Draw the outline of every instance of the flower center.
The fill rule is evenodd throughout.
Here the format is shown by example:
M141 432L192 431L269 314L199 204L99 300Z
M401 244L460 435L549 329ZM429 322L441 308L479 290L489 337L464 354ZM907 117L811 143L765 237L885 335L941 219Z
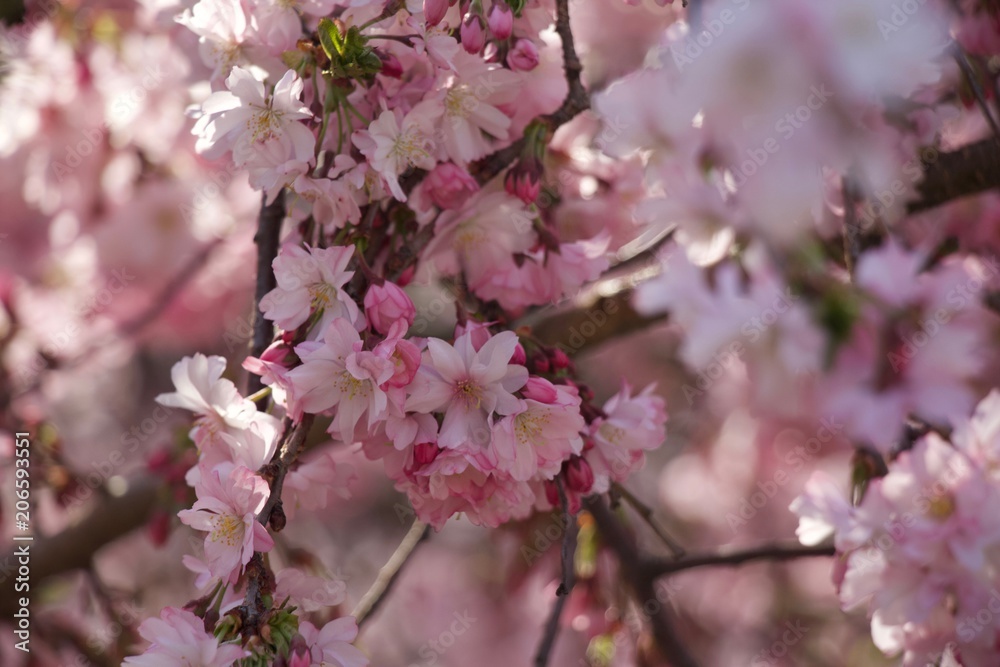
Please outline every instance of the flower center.
M519 441L524 442L533 442L538 440L546 424L549 420L548 415L529 412L525 412L515 417L514 424L515 433Z
M430 156L424 145L425 143L421 134L412 127L398 136L393 144L391 152L393 157L398 159L410 165L414 164L419 160L425 160Z
M471 380L463 380L457 383L455 395L456 399L463 403L466 408L480 408L482 400L482 388Z
M308 289L310 295L312 307L317 309L329 307L337 301L337 293L336 288L329 284L324 282L311 284Z
M245 527L243 521L233 514L219 514L214 517L212 523L213 529L209 536L212 542L221 542L229 547L235 547L241 542L244 534Z
M447 115L452 117L465 118L468 116L475 102L474 97L466 84L459 84L449 89L445 96L444 103Z
M355 377L348 371L344 371L341 375L337 384L343 396L347 400L352 400L359 396L363 398L370 396L371 392L371 387L368 380L362 380Z
M264 142L274 137L275 133L279 126L280 120L282 114L270 108L258 108L254 113L252 118L249 122L249 129L253 142Z
M943 521L949 518L955 512L955 504L951 495L946 493L942 493L931 498L926 513L929 516L939 521Z
M599 432L604 438L609 443L616 446L620 444L625 435L624 429L612 425L608 423L604 423L599 428Z

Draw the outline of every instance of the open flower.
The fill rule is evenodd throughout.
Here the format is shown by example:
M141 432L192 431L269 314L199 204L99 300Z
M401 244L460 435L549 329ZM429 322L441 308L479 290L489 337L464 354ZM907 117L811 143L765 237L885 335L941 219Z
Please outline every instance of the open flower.
M236 661L251 654L236 644L228 643L220 645L217 639L205 630L205 621L189 611L166 606L161 612L159 618L146 619L139 627L139 634L151 644L142 655L125 658L123 665L131 667L176 667L180 665L187 667L229 667Z
M518 410L520 403L511 393L521 388L527 380L527 368L509 364L519 340L514 332L504 331L486 341L477 352L474 346L471 333L465 333L457 338L453 347L438 339L428 339L426 356L411 389L406 405L406 410L426 413L445 409L445 415L437 443L444 448L457 448L470 443L481 448L489 442L490 427L489 420L493 414L508 415Z
M243 466L232 467L224 474L226 466L219 466L202 474L196 489L198 498L192 508L178 513L180 520L194 529L207 532L205 543L206 561L213 576L234 583L255 551L266 552L273 547L273 540L264 526L256 521L256 516L263 508L270 493L268 485L264 480Z
M353 277L354 272L345 270L354 252L353 247L305 248L295 245L285 245L273 263L277 287L264 296L260 305L264 317L274 321L276 325L286 330L293 330L305 323L313 312L322 313L314 330L322 333L333 319L344 318L353 324L359 320L359 309L353 299L343 290L343 286Z

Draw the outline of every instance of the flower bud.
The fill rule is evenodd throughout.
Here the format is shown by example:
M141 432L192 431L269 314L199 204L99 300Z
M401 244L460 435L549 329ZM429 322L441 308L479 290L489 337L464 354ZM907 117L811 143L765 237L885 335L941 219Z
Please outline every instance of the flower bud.
M531 204L537 199L541 191L541 164L536 160L528 160L520 159L507 173L504 181L505 189L508 193L519 198L526 204Z
M556 507L560 507L561 505L558 488L555 482L547 479L544 483L544 488L546 499L551 506Z
M171 515L164 511L156 511L153 515L148 524L148 532L150 539L155 546L160 547L166 543L170 533Z
M515 347L513 355L510 361L511 364L518 365L525 365L527 360L526 353L522 345L519 342Z
M460 208L469 198L473 194L479 190L479 186L475 179L464 169L450 162L444 162L435 166L425 181L428 194L435 205L442 209L453 210Z
M527 381L521 392L525 398L537 401L541 403L552 404L556 402L558 398L558 393L554 385L543 378L532 376Z
M513 14L510 8L504 3L500 2L496 2L491 9L488 18L488 25L491 32L496 39L501 40L505 40L511 36L513 29Z
M377 48L374 52L378 56L382 63L382 67L379 73L385 76L398 79L403 75L403 67L398 58L394 55Z
M427 26L432 26L436 25L442 21L449 7L449 0L423 0L423 7L425 22Z
M381 285L372 284L365 295L364 300L365 315L374 330L382 334L387 334L393 323L401 319L405 320L408 326L412 324L415 318L415 306L407 294L399 287L393 283L387 281Z
M551 359L554 370L560 370L568 368L572 365L572 362L568 355L560 348L553 348L551 355Z
M570 490L577 493L588 493L594 484L594 473L589 463L584 459L578 456L572 456L566 465L565 476L567 487Z
M474 14L470 13L463 22L460 30L461 44L467 53L475 55L479 54L483 49L485 45L485 32L481 17Z
M533 70L539 64L539 55L538 50L534 43L528 39L523 38L517 40L514 46L507 55L507 64L512 70L525 72Z
M434 461L440 452L440 448L434 443L427 442L415 445L413 453L414 461L417 465L426 465Z

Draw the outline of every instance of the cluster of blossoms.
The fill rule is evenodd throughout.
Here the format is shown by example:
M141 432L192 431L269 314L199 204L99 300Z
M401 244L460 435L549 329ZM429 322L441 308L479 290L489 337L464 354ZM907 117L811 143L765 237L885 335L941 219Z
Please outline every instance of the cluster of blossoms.
M1000 458L1000 392L993 390L977 407L972 417L958 426L948 439L933 431L919 438L893 461L886 476L871 481L860 503L852 505L836 482L824 473L815 472L791 508L801 518L797 534L804 545L818 544L832 536L839 556L834 576L841 603L846 610L866 605L872 617L872 636L877 646L888 654L902 653L906 667L930 664L986 665L995 661L1000 630L1000 608L997 554L1000 547L1000 517L988 510L1000 502L1000 478L996 475Z
M522 323L539 309L612 282L633 287L636 321L668 315L687 407L729 416L706 457L685 452L665 467L664 497L675 512L718 524L757 468L774 474L731 528L743 527L774 494L789 492L803 544L836 547L834 581L845 609L868 604L874 645L908 665L992 665L1000 654L999 520L983 510L1000 501L995 353L998 271L1000 195L984 194L929 215L925 177L939 157L990 131L1000 33L995 2L932 0L722 0L692 3L574 3L575 56L563 0L149 0L126 12L113 0L94 14L54 11L27 30L0 32L0 156L22 181L0 185L19 244L0 243L0 423L6 437L8 402L20 423L55 408L60 378L92 354L119 370L142 344L210 350L222 328L230 354L264 331L242 364L254 387L242 393L226 375L226 358L194 353L173 366L174 391L158 396L159 406L193 413L187 455L153 457L149 467L171 483L179 521L205 538L184 560L200 596L141 624L142 648L125 665L212 667L364 667L356 619L341 612L346 585L286 557L281 531L300 513L330 510L354 476L339 454L376 461L422 522L439 529L456 516L491 529L553 509L577 513L586 495L615 493L665 439L666 404L651 386L636 393L628 384L600 403L565 351ZM593 564L590 585L570 603L597 648L622 604L599 589L614 577ZM429 331L410 284L432 283L451 291L458 323ZM798 479L823 450L855 461L849 495L825 472ZM247 322L251 256L278 247L257 309ZM818 434L815 448L782 458L780 436L794 429ZM657 260L632 274L628 258L657 243ZM47 477L68 480L53 445ZM640 4L645 20L605 20ZM581 529L581 552L598 552L594 535ZM75 485L66 480L53 494L64 506ZM169 514L161 507L156 537L165 542ZM249 241L259 207L259 249ZM130 386L117 375L101 386Z
M162 657L198 659L213 667L271 659L288 665L366 664L351 642L358 631L351 617L337 618L318 631L296 609L309 610L331 583L287 567L269 585L260 562L296 508L319 509L347 476L333 464L330 448L356 445L370 459L383 461L387 475L408 497L420 519L438 528L455 515L492 527L564 504L576 513L584 496L625 480L664 439L665 405L649 388L635 396L628 386L599 407L564 352L501 324L531 306L559 301L608 269L612 243L624 244L643 231L626 214L602 225L598 209L571 221L558 218L551 203L539 203L549 131L537 117L558 107L564 96L516 98L523 86L567 85L561 68L540 66L542 49L557 53L556 44L540 42L539 31L555 20L549 8L525 3L383 3L379 2L243 3L230 0L200 0L178 20L198 35L215 90L192 108L197 151L212 159L229 157L270 207L278 206L290 227L272 267L276 285L259 303L260 314L278 330L269 347L242 362L268 389L251 401L223 376L225 359L196 354L173 368L175 392L159 396L159 402L197 415L191 434L199 461L184 476L198 499L178 514L182 523L205 533L204 554L184 557L206 594L183 611L170 608L140 629L152 646L125 664L158 664ZM453 340L409 336L417 308L402 287L416 276L456 280L473 315L462 308ZM474 162L523 135L525 149L506 180L474 178ZM298 461L285 461L289 441L316 421L328 423L329 442ZM562 196L583 202L592 159L568 161L560 180L568 186ZM214 633L195 632L192 609ZM290 578L311 578L307 585L282 586ZM263 619L251 616L262 601L269 610Z

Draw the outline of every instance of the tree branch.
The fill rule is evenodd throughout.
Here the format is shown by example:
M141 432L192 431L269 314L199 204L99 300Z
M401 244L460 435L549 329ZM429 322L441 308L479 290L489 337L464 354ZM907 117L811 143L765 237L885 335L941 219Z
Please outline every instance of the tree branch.
M430 536L430 526L416 519L396 550L380 571L375 581L350 614L355 617L359 628L372 616L401 574L404 567L409 561L418 546Z
M628 583L636 600L647 615L656 642L663 655L673 667L697 667L697 664L679 639L663 604L658 604L649 608L647 601L656 600L655 579L646 568L632 537L629 536L601 497L591 496L584 500L586 509L592 514L605 542L615 553L618 558L623 576Z
M251 356L258 357L272 341L274 334L273 326L270 321L265 319L260 311L260 302L265 295L277 286L272 264L278 253L282 223L285 216L285 201L284 190L280 190L272 204L266 204L262 201L258 224L258 229L253 239L258 249L257 259L253 335ZM263 387L260 377L252 373L248 375L247 394L254 394Z
M916 189L921 198L908 204L908 213L915 213L927 210L959 198L980 193L996 187L1000 186L1000 141L991 137L947 153L928 152L923 159L923 177Z
M94 557L100 549L144 524L156 503L157 495L164 485L159 478L149 476L132 480L123 495L107 497L99 503L79 522L54 535L29 542L20 542L17 546L28 545L30 549L31 567L31 584L33 588L48 578L75 570L89 567ZM18 597L14 591L18 561L15 546L0 559L0 575L4 586L0 601L0 615L7 619L15 612L14 604Z
M551 610L534 662L535 667L546 667L559 630L562 613L571 592L576 583L575 568L575 555L577 540L577 525L574 517L569 510L569 506L562 478L556 477L556 483L563 512L564 529L561 550L562 578L556 593L556 599Z
M808 557L832 556L836 553L833 545L826 544L814 546L803 546L797 542L779 542L750 548L734 549L721 549L715 552L689 555L678 560L670 559L650 558L643 565L647 577L656 578L688 569L709 566L736 566L758 560L782 561Z

